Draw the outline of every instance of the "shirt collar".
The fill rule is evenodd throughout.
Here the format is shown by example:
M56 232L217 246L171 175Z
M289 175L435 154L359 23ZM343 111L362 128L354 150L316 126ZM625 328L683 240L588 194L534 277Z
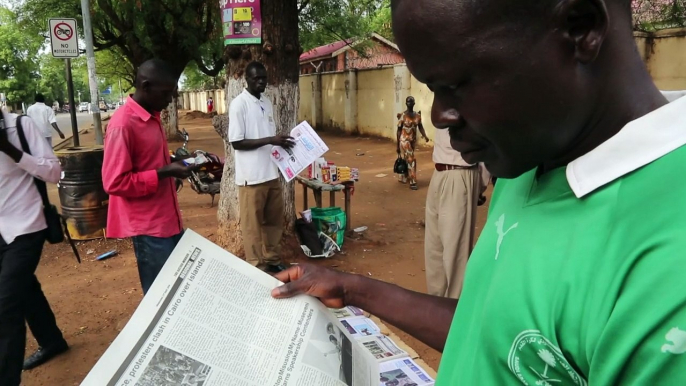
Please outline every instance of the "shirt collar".
M246 89L244 89L243 93L249 97L251 101L256 102L262 101L263 95L264 94L261 94L259 99L257 98L253 95Z
M577 197L582 198L603 186L620 178L654 161L686 144L686 120L683 115L686 110L686 97L682 97L648 114L629 123L617 134L590 152L569 163L566 169L567 181Z
M130 94L125 104L131 111L143 121L146 122L154 116L137 103ZM157 117L159 113L155 113L155 117Z

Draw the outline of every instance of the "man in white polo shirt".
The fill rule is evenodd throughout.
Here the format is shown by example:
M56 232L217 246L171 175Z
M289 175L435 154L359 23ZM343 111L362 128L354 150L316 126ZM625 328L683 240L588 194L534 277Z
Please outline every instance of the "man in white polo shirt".
M269 272L278 272L284 269L280 257L280 244L283 231L284 211L283 194L277 167L270 159L271 146L292 147L294 143L290 136L277 135L272 105L269 99L262 95L267 87L267 74L265 66L258 62L252 62L246 67L245 76L247 88L231 102L229 113L229 140L235 151L235 173L236 183L239 187L240 220L247 262Z
M35 123L39 128L41 132L48 142L51 147L52 145L52 133L53 129L56 131L61 139L65 139L65 135L60 130L56 122L56 118L53 109L45 104L45 97L39 93L35 97L35 103L27 109L27 114Z

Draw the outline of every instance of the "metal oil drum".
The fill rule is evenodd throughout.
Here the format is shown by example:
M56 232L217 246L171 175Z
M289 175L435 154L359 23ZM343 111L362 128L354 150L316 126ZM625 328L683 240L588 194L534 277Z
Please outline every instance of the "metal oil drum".
M104 156L103 146L88 146L86 147L71 147L56 152L62 168L62 175L58 187L59 196L63 215L66 219L68 231L74 240L89 240L105 237L109 197L104 191L101 172Z

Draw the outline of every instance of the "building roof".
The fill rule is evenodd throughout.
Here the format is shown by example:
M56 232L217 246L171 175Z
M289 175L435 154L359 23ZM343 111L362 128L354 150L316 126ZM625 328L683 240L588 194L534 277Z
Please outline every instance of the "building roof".
M333 57L333 53L350 44L350 41L341 40L330 44L318 47L304 53L300 57L300 62L306 62L324 58L328 58Z
M341 40L330 44L318 47L304 53L300 57L300 63L310 62L316 60L335 57L348 50L356 44L363 40ZM377 33L372 33L371 38L391 47L399 52L398 46Z

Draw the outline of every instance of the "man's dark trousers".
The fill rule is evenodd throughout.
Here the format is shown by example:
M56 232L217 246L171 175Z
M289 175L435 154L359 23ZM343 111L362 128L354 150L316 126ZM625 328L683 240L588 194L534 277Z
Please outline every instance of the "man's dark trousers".
M9 246L0 235L0 383L4 386L12 386L19 385L24 358L26 337L26 331L25 320L29 326L40 347L47 348L66 344L61 332L57 326L54 315L35 275L45 241L45 231L18 236Z

